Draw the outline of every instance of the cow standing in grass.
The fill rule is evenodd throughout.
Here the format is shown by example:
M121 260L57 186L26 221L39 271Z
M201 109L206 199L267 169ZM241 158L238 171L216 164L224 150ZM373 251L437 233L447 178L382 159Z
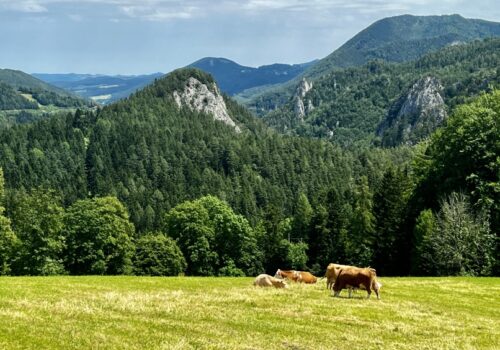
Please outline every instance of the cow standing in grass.
M377 281L375 269L371 268L360 268L351 267L347 268L340 269L339 273L337 277L333 286L334 296L338 297L342 289L349 288L349 299L352 295L352 288L358 288L367 290L367 298L370 298L371 294L371 290L375 291L378 300L380 298L379 291L381 284Z
M339 273L341 269L350 268L356 267L354 266L345 265L330 263L327 267L327 269L325 275L327 282L326 287L327 285L327 289L331 289L332 288Z
M254 286L265 287L269 287L273 286L276 288L288 288L287 284L284 280L276 278L272 276L266 274L262 274L258 276L257 276L253 284Z

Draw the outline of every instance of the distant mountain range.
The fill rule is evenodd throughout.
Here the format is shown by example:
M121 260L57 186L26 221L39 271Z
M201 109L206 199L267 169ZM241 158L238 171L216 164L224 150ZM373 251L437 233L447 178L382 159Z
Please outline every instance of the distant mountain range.
M282 83L292 79L312 65L315 61L303 64L274 64L262 66L257 68L244 66L224 58L207 57L192 63L187 67L195 67L212 75L223 92L230 95L239 93L246 89ZM108 104L126 97L164 75L163 73L157 73L146 75L129 76L125 75L107 75L77 74L73 73L63 74L34 73L33 76L48 83L94 101L101 104Z
M256 68L252 67L243 66L233 61L224 58L206 57L195 62L189 65L189 67L194 67L202 70L212 75L222 91L230 95L234 95L248 89L287 82L303 72L317 61L300 64L278 64L264 65Z
M163 73L156 73L148 75L127 76L123 75L114 76L106 75L78 74L73 73L67 74L58 74L36 73L32 75L37 78L85 98L91 99L96 102L102 104L107 104L128 96L137 90L151 83L157 78L163 76Z

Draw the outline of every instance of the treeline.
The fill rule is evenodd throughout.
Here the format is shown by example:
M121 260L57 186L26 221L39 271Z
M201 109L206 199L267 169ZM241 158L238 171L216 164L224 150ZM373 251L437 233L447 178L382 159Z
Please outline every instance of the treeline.
M7 110L30 109L37 109L38 105L35 101L31 101L21 95L14 89L10 86L4 83L0 82L0 110Z
M29 94L41 105L46 106L52 105L58 107L72 107L79 108L92 106L93 104L91 101L85 100L81 98L67 94L58 93L51 91L38 88L30 88L22 87L18 90L22 93Z
M415 148L384 149L360 147L348 151L324 141L282 136L267 129L242 108L227 100L230 115L235 118L244 131L240 134L209 116L177 108L170 95L195 71L185 69L159 81L128 99L96 112L78 112L0 131L0 163L4 170L7 189L5 198L6 216L3 222L11 221L11 231L27 248L26 258L35 257L47 239L29 241L40 232L62 238L49 246L60 250L48 260L59 262L54 270L72 273L118 273L157 274L154 270L208 275L251 274L264 270L270 272L279 267L306 268L320 274L330 261L374 266L380 274L460 274L485 275L498 273L498 179L498 126L500 93L495 92L459 109L443 130ZM161 244L172 259L168 269L156 268L137 270L143 261L156 261L146 251ZM37 224L37 198L42 198L40 206L51 203L62 219ZM464 244L451 268L444 253L457 239ZM102 240L112 244L122 241L126 249L116 253L92 242ZM123 236L107 238L98 231L105 228L115 232L127 232ZM33 263L26 264L8 263L13 274L23 273L19 266L37 266ZM108 216L120 218L119 223L101 221ZM197 71L202 82L211 83L211 78ZM22 213L31 211L33 217L23 217ZM124 260L128 268L118 267Z

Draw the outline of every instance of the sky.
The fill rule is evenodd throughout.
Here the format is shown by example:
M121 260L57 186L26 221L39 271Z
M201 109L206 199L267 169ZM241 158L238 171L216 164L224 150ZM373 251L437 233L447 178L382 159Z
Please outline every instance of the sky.
M326 56L360 31L379 19L402 14L425 15L459 14L466 17L500 22L500 0L247 0L0 0L0 33L1 39L0 68L18 69L30 73L146 74L156 72L168 72L207 56L228 58L246 66L256 66L275 63L303 63Z

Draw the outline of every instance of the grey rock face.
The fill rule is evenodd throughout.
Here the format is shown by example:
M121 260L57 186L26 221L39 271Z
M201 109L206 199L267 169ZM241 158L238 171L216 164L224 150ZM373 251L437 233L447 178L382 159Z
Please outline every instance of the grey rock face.
M434 77L428 76L418 80L411 88L408 93L402 96L391 108L387 117L379 127L377 134L383 138L383 144L393 146L399 144L406 144L411 145L416 143L427 136L443 123L447 116L445 105L441 92L443 88L438 79Z
M294 112L297 117L302 120L306 114L310 112L314 107L311 100L304 101L305 95L306 97L307 92L311 90L313 86L312 82L308 82L304 77L299 85L296 90L294 97Z
M397 116L398 119L406 115L419 115L422 117L433 117L438 123L442 123L446 117L446 112L444 108L444 101L440 94L443 88L437 79L433 77L425 77L416 82L411 89Z
M223 98L220 93L215 83L211 88L192 77L187 81L183 91L180 92L176 91L173 92L173 98L180 109L183 105L194 111L201 112L212 115L214 119L222 122L234 128L236 132L240 133L241 130L232 119L229 114Z

